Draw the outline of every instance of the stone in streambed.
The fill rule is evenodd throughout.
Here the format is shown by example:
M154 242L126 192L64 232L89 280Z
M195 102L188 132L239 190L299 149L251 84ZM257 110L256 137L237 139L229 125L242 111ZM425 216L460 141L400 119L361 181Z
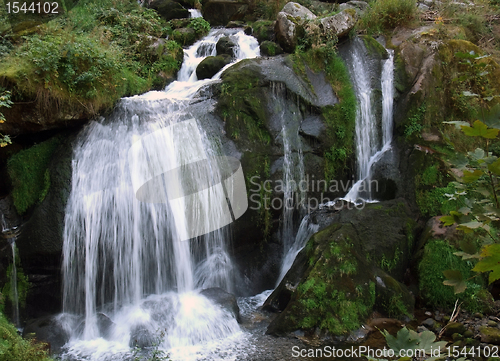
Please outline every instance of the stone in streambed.
M156 10L161 17L166 20L178 19L183 18L189 18L189 11L177 2L170 0L155 0L150 3L149 8Z
M484 326L479 328L481 342L487 343L489 344L500 345L500 329L486 326Z
M283 49L279 45L274 42L270 41L263 41L260 45L260 49L261 55L268 56L272 56L279 55L283 53Z
M216 45L216 51L218 56L221 55L228 55L232 57L234 57L234 49L236 48L237 44L230 38L226 36L219 39Z
M196 69L196 74L199 80L211 78L218 72L227 64L231 63L232 57L228 55L224 54L225 55L214 56L210 56L206 58L200 63Z
M234 316L237 321L240 322L240 312L239 307L237 303L236 298L233 294L229 293L218 287L211 288L205 289L200 292L201 295L204 296L220 306Z
M466 328L462 323L458 322L450 322L446 327L444 334L446 336L451 336L456 333L460 334L462 335L466 330Z

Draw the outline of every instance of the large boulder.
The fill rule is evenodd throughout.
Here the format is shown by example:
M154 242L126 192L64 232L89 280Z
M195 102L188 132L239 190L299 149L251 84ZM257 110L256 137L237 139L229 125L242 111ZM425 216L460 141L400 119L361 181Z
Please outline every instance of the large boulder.
M231 63L231 56L225 54L221 55L215 56L210 56L206 58L197 66L196 71L197 76L199 80L204 79L211 78L218 72L227 64Z
M275 32L277 41L283 49L287 52L292 53L297 45L298 38L304 34L304 30L301 24L294 18L290 15L284 12L279 12L277 18L275 25Z
M335 15L327 17L320 19L320 23L324 33L327 35L333 35L339 38L345 36L353 29L356 24L358 17L356 11L352 9L346 9Z
M316 18L316 14L315 16L310 10L303 6L297 3L293 2L290 2L285 5L281 11L292 16L293 17L299 20L299 22L303 22L307 20L312 20Z
M203 3L202 12L204 19L208 21L213 26L225 26L230 21L240 20L243 19L249 8L250 2L249 0L204 0Z
M298 39L304 35L304 30L303 26L305 22L315 19L316 17L310 10L294 2L289 2L284 7L281 12L278 13L275 28L275 32L277 41L285 51L292 53L296 47Z
M175 1L171 0L154 0L149 4L149 8L153 9L157 11L161 17L168 21L174 19L187 18L190 16L189 11L185 8L179 3Z
M60 352L62 348L70 339L70 331L63 326L64 324L61 317L53 316L45 316L28 322L23 331L23 337L28 338L34 338L35 340L49 344L50 352L56 354Z
M260 49L261 55L268 56L272 56L279 55L283 53L283 49L277 44L275 42L269 41L263 41L260 45Z
M366 320L369 314L375 309L392 317L402 317L411 316L414 305L414 298L401 282L407 269L414 246L414 217L405 201L400 199L374 204L367 204L359 209L344 209L339 212L331 210L323 210L311 213L311 221L319 225L320 231L311 237L306 246L300 253L280 284L265 302L265 308L281 311L269 326L268 333L275 335L286 335L298 329L309 330L319 329L325 335L343 335L360 327Z

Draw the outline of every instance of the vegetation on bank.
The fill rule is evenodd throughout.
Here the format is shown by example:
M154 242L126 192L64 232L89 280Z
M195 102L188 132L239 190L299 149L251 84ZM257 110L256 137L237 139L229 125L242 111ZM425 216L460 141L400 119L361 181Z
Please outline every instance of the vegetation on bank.
M2 36L0 82L11 90L14 102L18 101L35 100L38 107L44 112L71 109L74 113L76 109L90 116L109 108L121 97L140 93L155 87L160 87L179 70L183 55L181 44L164 39L173 29L152 10L141 8L135 0L120 1L114 0L97 1L93 0L81 0L71 11L46 23L35 26L21 32L14 32L4 29Z
M49 361L54 360L48 356L48 345L43 343L37 343L36 341L23 339L18 333L16 328L11 324L9 323L0 309L0 358L4 361ZM1 305L1 299L2 295L0 293L0 307Z

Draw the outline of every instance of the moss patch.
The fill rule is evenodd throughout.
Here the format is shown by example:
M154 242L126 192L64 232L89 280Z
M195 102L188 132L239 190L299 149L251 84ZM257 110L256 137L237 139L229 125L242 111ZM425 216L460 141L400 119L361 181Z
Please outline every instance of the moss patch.
M474 274L471 270L475 265L471 262L467 262L452 253L459 251L454 247L442 240L431 240L425 245L423 257L418 267L419 275L419 284L420 294L428 305L432 307L442 307L452 309L457 298L464 303L464 307L470 311L478 311L482 312L490 306L484 296L484 283L482 277L476 277L466 281L467 287L466 291L460 294L454 294L453 287L443 285L444 278L443 271L451 269L460 271L465 279L471 278Z
M55 137L46 141L13 155L8 161L7 165L8 171L13 187L12 194L15 206L19 214L23 214L32 206L42 201L47 193L50 186L50 176L48 168L51 158L60 143L59 137Z

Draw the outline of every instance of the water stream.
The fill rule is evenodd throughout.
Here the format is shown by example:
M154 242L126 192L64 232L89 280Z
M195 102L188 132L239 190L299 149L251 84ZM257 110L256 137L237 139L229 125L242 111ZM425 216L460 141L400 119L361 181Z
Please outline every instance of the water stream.
M12 322L17 329L21 327L19 312L19 305L18 282L17 277L16 254L16 245L15 243L18 231L17 227L9 227L6 222L3 214L2 213L1 224L1 233L3 237L7 240L11 247L12 255L12 266L10 283L11 287L12 316Z
M368 201L374 201L371 194L372 186L371 180L373 167L391 147L392 137L394 83L393 78L393 60L394 54L393 50L388 50L389 58L383 62L381 78L382 100L382 121L379 127L374 110L374 92L368 60L364 53L365 49L361 38L354 39L349 61L347 61L349 71L354 87L358 103L356 118L356 134L355 139L356 143L357 175L357 181L343 199L355 203L361 200Z
M112 114L104 119L90 123L81 133L74 148L72 186L65 217L63 256L63 314L59 318L72 337L62 357L69 360L133 359L133 348L156 348L169 354L170 359L179 360L205 358L219 348L222 341L226 344L241 342L245 337L233 315L198 293L204 288L219 287L230 292L233 285L233 266L227 251L229 232L227 227L221 227L227 200L222 188L214 186L195 193L196 182L209 172L207 183L221 179L217 165L207 168L206 160L221 155L189 111L189 105L200 87L219 80L223 69L211 79L197 81L195 68L206 56L215 55L215 45L222 36L231 36L238 45L234 60L259 56L258 42L237 29L214 29L209 35L186 50L184 62L177 80L162 91L122 99ZM193 226L205 224L212 232L190 240ZM165 177L163 172L170 169L177 170L172 183L172 173Z

